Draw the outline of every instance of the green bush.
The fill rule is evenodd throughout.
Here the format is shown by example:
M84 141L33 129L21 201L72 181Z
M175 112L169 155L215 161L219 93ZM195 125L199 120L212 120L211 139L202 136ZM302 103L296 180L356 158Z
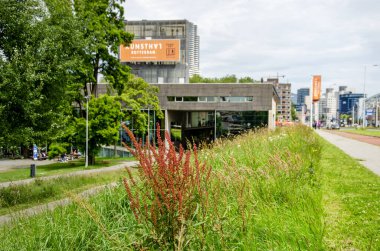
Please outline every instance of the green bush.
M52 143L49 148L48 157L50 159L52 159L61 155L62 154L66 153L66 144Z

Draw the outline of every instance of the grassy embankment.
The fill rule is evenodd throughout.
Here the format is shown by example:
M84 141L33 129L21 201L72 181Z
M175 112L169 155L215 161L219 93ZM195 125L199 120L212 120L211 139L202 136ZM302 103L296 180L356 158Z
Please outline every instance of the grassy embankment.
M360 128L356 129L352 128L341 128L341 131L344 132L356 134L368 136L380 137L380 130L376 129L366 129Z
M77 160L70 161L63 163L62 162L39 166L37 161L36 164L36 177L41 177L68 173L76 171L94 169L116 165L126 161L130 161L134 160L133 156L128 158L97 158L95 165L89 165L88 168L85 168L84 158ZM30 178L30 168L19 168L17 169L11 169L0 173L0 182L12 181Z
M51 180L44 180L36 179L33 183L25 185L14 185L0 189L0 215L15 213L16 211L32 207L37 205L46 203L67 197L69 193L78 193L97 186L108 184L117 180L120 180L125 172L124 170L119 170L117 171L112 171L95 174L67 177L62 177Z
M342 154L339 150L318 138L312 131L304 127L296 127L273 132L250 133L232 140L217 143L213 149L203 150L202 156L213 169L207 189L209 196L207 207L204 215L199 215L197 209L192 220L184 223L182 239L178 239L177 247L189 250L229 250L233 249L246 250L312 250L357 248L365 250L369 248L376 251L380 246L378 238L379 222L379 201L374 200L378 194L380 183L379 179L364 169L354 160ZM74 250L119 250L152 249L164 249L160 244L160 237L153 233L150 225L139 224L132 214L124 188L120 186L101 193L88 201L78 199L76 204L58 209L51 213L47 213L4 228L0 230L0 236L4 250L43 250L47 249ZM352 164L346 165L346 160Z

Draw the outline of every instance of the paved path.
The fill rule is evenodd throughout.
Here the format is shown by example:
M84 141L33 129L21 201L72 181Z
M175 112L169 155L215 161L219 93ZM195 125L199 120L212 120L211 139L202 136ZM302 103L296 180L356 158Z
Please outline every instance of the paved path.
M113 171L125 168L126 167L132 167L137 166L138 162L136 161L128 161L130 162L125 162L121 164L113 166L95 169L84 170L80 171L71 172L71 173L52 175L50 176L38 177L37 179L44 180L55 179L61 177L68 177L72 176L85 175L97 173ZM0 183L0 188L9 186L14 185L28 184L34 182L36 178L29 178L29 179L7 182Z
M28 217L39 214L46 211L51 211L55 209L56 207L60 206L64 206L69 204L73 202L70 198L65 198L60 200L55 201L45 204L33 207L13 213L6 215L0 216L0 226L18 221L19 219ZM97 193L106 188L113 187L117 185L119 183L115 182L108 185L99 186L85 191L79 194L78 195L79 198L86 198Z
M30 168L31 163L32 164L36 164L36 166L46 165L54 163L57 163L57 160L47 160L37 161L30 159L20 159L16 160L4 159L0 159L0 172L5 171L12 169L26 168Z
M380 146L366 143L363 137L357 138L358 140L353 139L341 136L334 132L330 132L323 130L316 130L317 133L325 139L339 148L352 157L359 160L361 164L380 176Z
M374 145L380 146L380 137L370 136L357 134L353 133L345 132L342 130L334 130L330 131L327 131L347 138L349 138L363 142Z

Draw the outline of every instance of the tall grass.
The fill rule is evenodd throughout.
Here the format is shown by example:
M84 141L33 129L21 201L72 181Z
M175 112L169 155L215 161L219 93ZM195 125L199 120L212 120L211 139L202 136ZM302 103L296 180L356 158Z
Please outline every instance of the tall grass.
M78 192L100 184L108 184L124 174L123 170L117 170L119 171L106 172L99 174L86 175L69 177L62 177L50 180L46 180L36 179L32 184L16 185L12 185L8 187L0 188L0 215L7 214L29 207L65 197L68 192Z
M203 217L198 217L199 209L195 208L185 229L176 236L178 250L295 250L323 250L323 229L319 161L321 148L317 136L307 127L295 127L278 130L274 132L263 130L236 137L235 139L216 142L212 148L202 150L199 161L213 167L206 188L208 192L208 201ZM132 211L130 199L120 183L118 188L110 189L88 201L78 199L76 204L25 221L21 224L16 224L6 227L0 231L0 236L7 250L42 250L47 249L58 250L134 250L138 249L157 250L173 249L172 247L160 246L156 235L152 235L150 227L137 221Z

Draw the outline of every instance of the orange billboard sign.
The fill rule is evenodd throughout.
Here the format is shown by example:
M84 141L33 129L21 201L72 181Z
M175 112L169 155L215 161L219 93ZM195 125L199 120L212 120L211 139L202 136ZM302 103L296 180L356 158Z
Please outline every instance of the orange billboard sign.
M313 101L319 101L321 96L321 75L317 75L313 76Z
M176 62L180 61L180 39L153 39L151 40L133 40L131 44L127 47L123 45L120 46L119 56L121 62L145 62L168 61L172 61Z

